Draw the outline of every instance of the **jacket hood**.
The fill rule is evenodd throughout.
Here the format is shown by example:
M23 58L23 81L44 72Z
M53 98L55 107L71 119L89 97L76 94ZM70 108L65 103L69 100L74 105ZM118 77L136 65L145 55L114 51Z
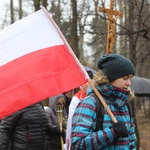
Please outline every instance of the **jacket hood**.
M62 94L60 94L49 98L49 107L55 111L56 113L56 105L58 102L58 101L60 98L64 98L65 100L65 96Z

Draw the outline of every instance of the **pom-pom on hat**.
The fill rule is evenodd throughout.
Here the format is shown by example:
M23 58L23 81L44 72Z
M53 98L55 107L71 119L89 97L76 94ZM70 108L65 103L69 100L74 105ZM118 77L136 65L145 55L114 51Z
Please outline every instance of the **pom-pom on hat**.
M99 69L103 72L106 77L107 75L108 80L111 81L115 80L121 77L131 74L135 75L135 68L132 62L128 59L121 55L117 54L107 54L109 55L104 55L98 58L98 60L97 65Z

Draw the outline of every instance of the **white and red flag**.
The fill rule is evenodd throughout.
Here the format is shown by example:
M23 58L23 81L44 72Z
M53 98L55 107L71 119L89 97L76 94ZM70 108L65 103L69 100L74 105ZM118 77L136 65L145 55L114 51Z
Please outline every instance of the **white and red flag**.
M17 111L25 107L40 101L51 96L68 91L77 87L88 81L87 80L88 76L86 72L78 60L68 44L57 26L54 21L48 13L44 7L42 9L16 22L10 26L3 29L0 33L0 119Z

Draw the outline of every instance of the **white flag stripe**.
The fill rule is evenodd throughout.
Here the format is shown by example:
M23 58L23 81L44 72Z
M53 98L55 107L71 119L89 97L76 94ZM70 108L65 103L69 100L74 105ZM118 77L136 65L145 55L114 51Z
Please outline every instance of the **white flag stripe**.
M19 20L10 26L4 29L0 32L0 38L1 36L0 43L0 65L3 65L8 62L22 56L35 51L38 50L52 46L60 45L64 44L64 43L58 34L54 34L56 33L56 30L53 25L49 20L49 19L45 14L45 12L41 9L33 14L26 17L20 20ZM34 31L34 34L30 34L33 33ZM14 37L15 34L15 39ZM40 36L43 35L45 36ZM40 19L40 23L39 21ZM36 27L35 25L36 23Z

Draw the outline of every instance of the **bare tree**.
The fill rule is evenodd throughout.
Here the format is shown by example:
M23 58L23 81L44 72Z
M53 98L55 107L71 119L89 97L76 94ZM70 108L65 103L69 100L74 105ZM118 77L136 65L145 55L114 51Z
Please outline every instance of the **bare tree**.
M79 58L80 54L80 52L78 48L78 38L77 29L77 25L78 21L76 20L78 20L77 15L77 0L71 0L72 13L71 28L71 33L72 31L71 35L70 39L71 38L70 44L72 48L73 48L75 53L78 58Z
M47 1L48 0L42 0L42 6L43 6L47 9L48 4Z
M40 5L41 0L33 0L34 4L35 11L36 11L40 9L40 7L41 3Z
M10 14L11 18L10 16L11 20L11 24L14 23L14 9L13 0L10 0Z
M23 18L22 17L22 0L19 0L19 19Z

